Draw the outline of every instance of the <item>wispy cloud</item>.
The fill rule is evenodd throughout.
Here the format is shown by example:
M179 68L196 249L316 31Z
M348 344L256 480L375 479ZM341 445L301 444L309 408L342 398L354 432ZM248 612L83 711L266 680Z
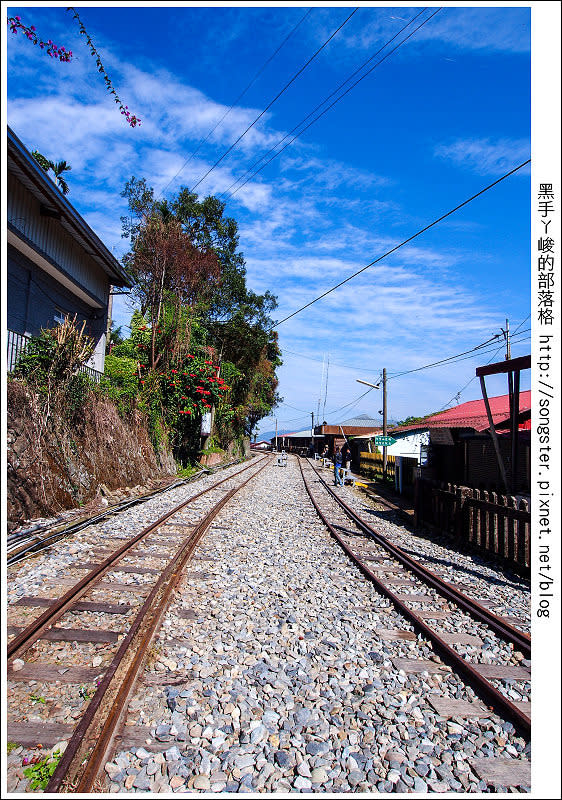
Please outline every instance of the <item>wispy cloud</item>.
M437 157L449 160L480 175L500 175L522 163L530 157L530 143L526 140L499 139L495 141L488 138L478 139L459 139L449 144L442 144L437 146L434 152Z
M408 42L396 55L401 59L419 55L420 45L425 46L430 42L443 49L443 45L447 46L446 54L464 50L485 50L492 52L529 53L530 49L530 8L516 9L512 7L484 8L480 6L476 8L464 7L460 8L450 7L443 8L427 24L420 28ZM374 52L398 32L421 9L404 7L397 8L387 7L368 15L360 11L350 25L341 32L337 42L353 52L362 51ZM332 9L319 9L315 17L316 28L313 35L318 39L325 35L333 18ZM429 14L422 14L392 43L393 47L412 31Z
M104 41L104 61L130 108L144 120L141 128L130 130L109 98L83 45L71 39L67 44L81 54L74 64L57 66L22 41L9 42L9 122L28 147L72 163L70 200L117 256L128 248L120 236L120 217L127 209L120 192L130 175L145 177L158 193L171 181L167 195L173 195L182 185L193 186L257 114L261 106L255 101L233 111L192 158L193 150L227 110L214 86L206 93L143 53L133 64L118 56L119 48ZM256 292L270 290L279 295L278 320L373 260L430 221L422 190L410 194L397 166L393 175L385 173L385 157L367 158L320 136L303 138L228 201L227 212L239 221L240 247L246 258L248 283ZM353 380L386 366L390 369L412 368L442 355L466 349L466 341L477 343L489 337L505 319L501 289L493 296L473 278L474 246L464 240L480 226L477 219L458 219L440 226L439 236L416 240L279 328L281 347L315 358L331 351L333 365L328 407L343 405L362 391ZM424 28L423 48L446 46L446 53L480 48L487 36L490 51L524 52L525 26L517 33L517 18L525 22L525 14L504 17L501 10L449 9ZM528 144L524 139L446 139L434 149L435 157L449 161L444 170L454 176L454 165L482 174L497 174L527 158ZM383 38L404 23L391 17L411 17L418 9L361 9L318 66L336 73L332 57L356 64ZM277 115L267 115L196 190L202 194L225 192L250 164L285 133ZM457 365L442 373L433 373L430 387L425 375L392 390L392 402L410 413L436 410L431 398L441 386L448 400L451 381L466 382L466 365ZM305 371L289 352L281 372L281 392L297 406L316 408L322 365L311 361ZM296 65L310 37L333 31L335 21L344 19L347 9L315 8L299 32L299 53L292 52ZM246 41L254 10L236 9L226 16L232 23L219 47L233 56L232 42ZM271 17L278 41L291 27L276 12ZM381 399L373 392L363 410L376 413ZM114 306L127 322L130 310L121 297ZM221 25L215 20L206 33L215 35ZM357 377L340 365L357 364ZM302 15L303 9L293 9L291 25ZM207 9L197 11L199 21L208 20ZM510 23L489 28L495 19ZM267 56L263 42L259 54Z

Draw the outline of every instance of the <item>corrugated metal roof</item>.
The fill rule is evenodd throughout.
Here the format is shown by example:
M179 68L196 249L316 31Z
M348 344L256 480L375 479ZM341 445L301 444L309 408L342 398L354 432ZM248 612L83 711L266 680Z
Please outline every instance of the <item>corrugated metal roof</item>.
M337 424L343 427L355 427L371 429L382 426L380 417L376 419L371 417L367 414L363 414L356 417L349 419Z
M428 416L419 422L411 425L396 428L390 431L391 434L412 430L444 428L471 428L479 432L487 430L489 425L484 399L467 402L435 415ZM507 421L510 417L509 406L509 395L503 395L489 398L490 408L495 426ZM520 417L530 417L531 409L531 390L520 392L519 411Z

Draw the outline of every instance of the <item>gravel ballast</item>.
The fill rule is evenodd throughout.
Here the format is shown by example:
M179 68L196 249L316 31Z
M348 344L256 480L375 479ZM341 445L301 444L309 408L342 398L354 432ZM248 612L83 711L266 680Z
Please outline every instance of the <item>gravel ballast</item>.
M433 696L469 701L477 699L471 689L439 662L428 642L383 639L380 630L411 630L411 626L367 582L328 535L305 494L296 460L290 458L287 467L270 466L223 510L207 534L164 622L158 639L152 649L142 685L130 703L121 745L105 768L110 792L462 792L490 791L471 766L471 759L500 758L520 763L529 757L529 749L510 724L493 715L469 719L439 717L428 701ZM436 663L436 669L414 674L395 669L392 658L422 658ZM523 611L518 587L511 602ZM492 639L489 648L501 646Z

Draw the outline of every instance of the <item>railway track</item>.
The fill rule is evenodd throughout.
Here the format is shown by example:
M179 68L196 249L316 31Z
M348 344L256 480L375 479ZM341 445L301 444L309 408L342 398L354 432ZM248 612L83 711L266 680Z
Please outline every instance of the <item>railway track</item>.
M143 503L165 492L180 486L193 482L204 474L212 474L214 470L202 469L187 479L172 481L164 486L140 496L127 499L111 506L97 514L84 517L72 522L66 523L57 522L19 531L7 536L7 565L11 566L52 546L61 539L75 534L88 527L135 506ZM234 461L219 467L224 468L232 466L238 462Z
M476 694L502 717L511 722L524 737L530 737L530 666L531 644L530 637L461 591L458 587L445 581L388 540L364 520L330 488L318 471L307 461L298 460L304 485L317 513L346 553L360 569L409 621L417 632L430 641L440 657L475 690ZM487 664L484 656L485 638L495 636L504 643L505 663ZM412 671L431 670L436 666L428 662L403 659L397 667ZM459 716L481 716L485 709L477 703L470 705L465 702L458 706ZM527 700L515 702L508 697L505 681L515 683Z
M23 629L7 629L13 637L8 644L8 681L19 684L19 690L7 693L13 704L12 714L8 709L8 739L32 747L39 741L67 740L68 744L46 788L47 792L70 791L91 792L104 765L104 758L114 739L131 692L149 653L150 644L185 568L210 524L227 502L268 465L269 459L265 457L256 460L176 506L108 554L100 541L96 549L100 559L97 563L76 564L76 569L88 570L81 580L58 578L58 585L72 584L59 598L24 597L10 607L46 608ZM22 683L30 697L36 698L42 684L51 684L55 681L71 686L83 701L75 715L79 719L74 726L20 721L22 712ZM66 643L74 661L77 656L89 666L65 666L60 659L60 642ZM99 614L108 622L101 628L99 619ZM100 594L111 601L98 599Z

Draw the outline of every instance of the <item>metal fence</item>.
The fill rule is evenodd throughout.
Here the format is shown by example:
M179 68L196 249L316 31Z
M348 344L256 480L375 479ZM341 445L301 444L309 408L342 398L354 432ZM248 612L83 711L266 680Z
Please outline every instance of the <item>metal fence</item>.
M32 337L9 330L7 332L7 373L13 372L20 357L25 350ZM93 368L83 365L79 368L79 372L85 373L94 383L98 384L104 374Z

